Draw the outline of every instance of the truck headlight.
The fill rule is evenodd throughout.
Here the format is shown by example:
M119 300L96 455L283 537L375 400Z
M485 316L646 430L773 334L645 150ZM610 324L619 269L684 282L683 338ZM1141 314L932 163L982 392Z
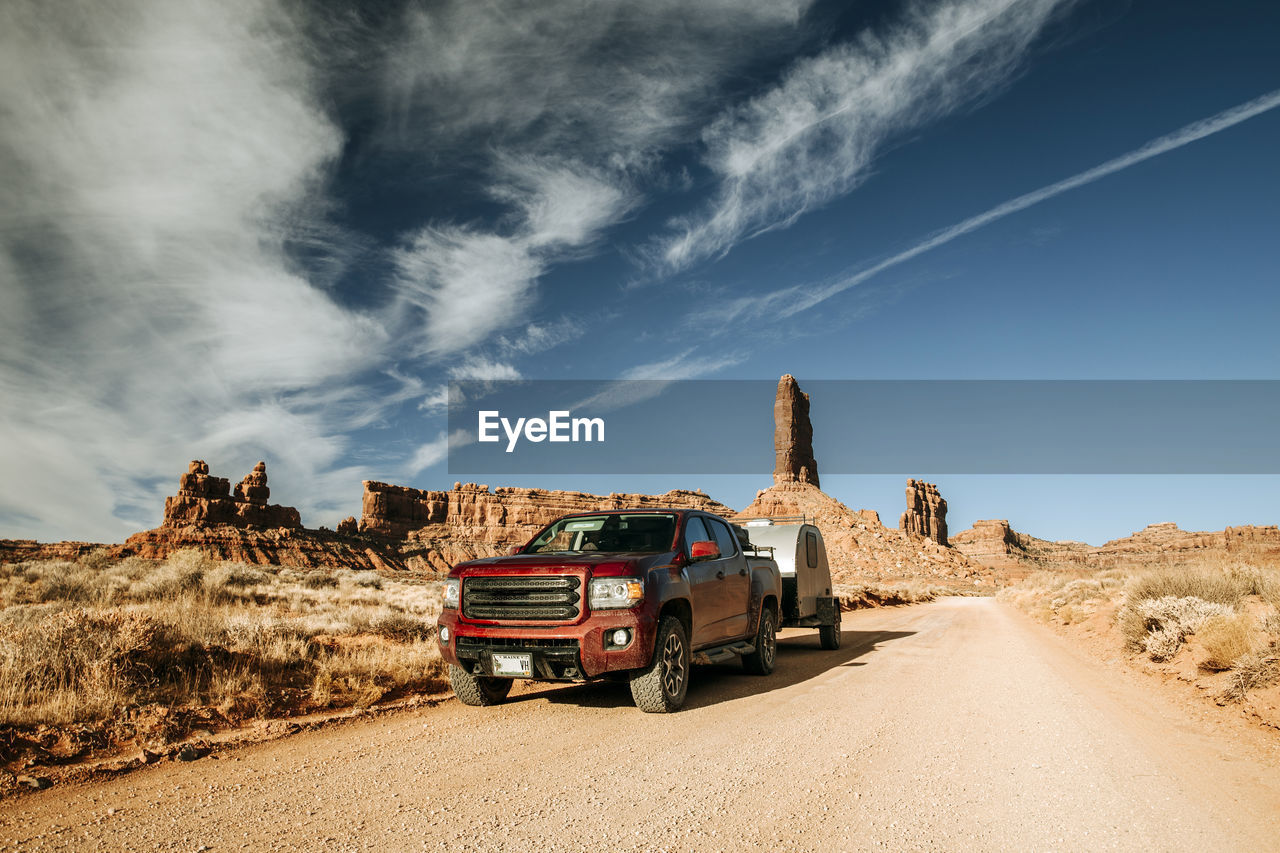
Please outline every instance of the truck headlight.
M589 599L591 609L612 609L633 607L643 599L644 594L642 580L634 577L592 579L590 586Z
M451 578L446 580L443 595L443 607L447 609L457 609L460 598L460 579L456 578Z

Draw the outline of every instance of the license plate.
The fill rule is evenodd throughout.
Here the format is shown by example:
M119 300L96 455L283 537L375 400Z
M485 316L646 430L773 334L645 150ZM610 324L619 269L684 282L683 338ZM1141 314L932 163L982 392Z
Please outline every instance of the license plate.
M504 654L494 653L492 657L493 674L507 676L523 676L527 677L532 675L531 654Z

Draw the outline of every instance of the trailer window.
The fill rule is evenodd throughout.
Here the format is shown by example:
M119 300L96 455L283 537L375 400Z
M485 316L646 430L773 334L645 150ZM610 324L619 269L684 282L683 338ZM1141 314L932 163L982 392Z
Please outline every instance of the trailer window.
M805 540L806 544L806 560L809 568L818 568L818 556L817 537L815 533L807 531Z

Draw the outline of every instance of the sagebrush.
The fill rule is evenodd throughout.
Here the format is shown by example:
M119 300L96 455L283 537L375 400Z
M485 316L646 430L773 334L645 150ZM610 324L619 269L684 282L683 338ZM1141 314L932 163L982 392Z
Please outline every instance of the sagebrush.
M66 724L100 720L148 705L212 708L231 719L329 707L367 705L406 691L444 688L444 670L434 640L434 621L439 612L439 584L384 578L373 572L262 567L215 561L194 550L176 552L163 562L129 558L113 563L94 553L79 561L44 561L0 565L0 725Z

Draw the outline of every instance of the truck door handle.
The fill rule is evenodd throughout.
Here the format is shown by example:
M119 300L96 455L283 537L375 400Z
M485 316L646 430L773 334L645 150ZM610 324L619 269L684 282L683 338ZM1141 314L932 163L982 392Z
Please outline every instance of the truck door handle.
M741 576L745 576L748 574L746 569L744 568L740 568L738 574Z
M722 580L724 579L725 575L724 571L723 570L719 570L716 574L716 578Z

